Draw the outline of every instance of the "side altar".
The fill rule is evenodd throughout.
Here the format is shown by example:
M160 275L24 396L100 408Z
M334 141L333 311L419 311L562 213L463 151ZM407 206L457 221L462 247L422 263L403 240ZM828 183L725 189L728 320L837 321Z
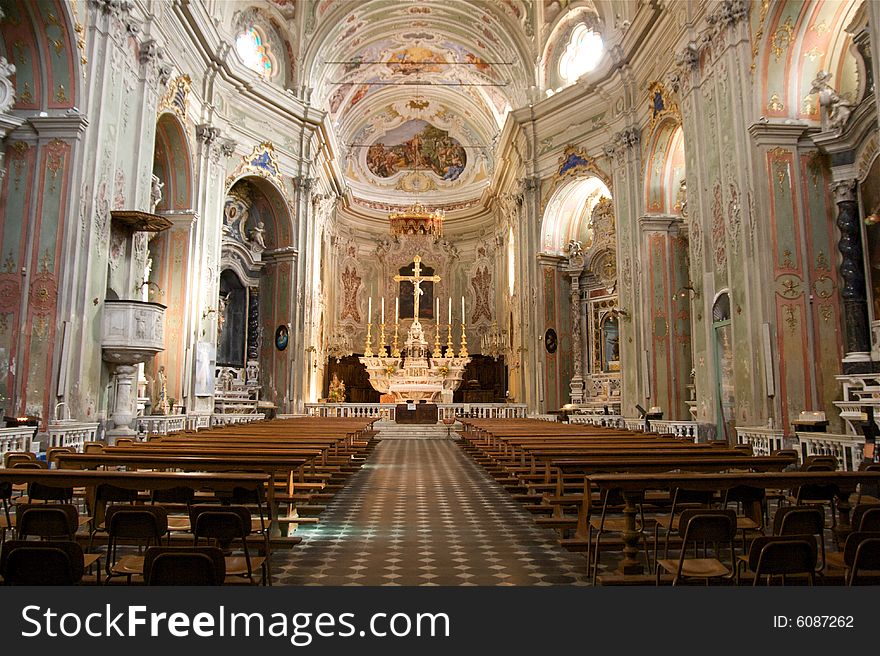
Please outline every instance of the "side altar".
M382 394L392 396L394 403L425 401L431 403L452 403L453 393L461 384L465 367L470 361L466 342L463 298L460 346L457 356L453 345L451 303L446 335L446 349L441 348L439 313L439 299L435 325L433 351L431 350L419 318L419 300L422 293L420 285L425 281L439 282L440 276L421 276L421 257L415 256L413 276L394 276L395 281L407 280L413 282L414 306L413 321L405 340L403 350L399 348L399 327L398 304L395 305L393 341L389 349L386 345L384 302L383 297L379 328L379 336L376 354L372 348L372 297L369 301L368 318L364 356L359 359L367 369L372 387Z

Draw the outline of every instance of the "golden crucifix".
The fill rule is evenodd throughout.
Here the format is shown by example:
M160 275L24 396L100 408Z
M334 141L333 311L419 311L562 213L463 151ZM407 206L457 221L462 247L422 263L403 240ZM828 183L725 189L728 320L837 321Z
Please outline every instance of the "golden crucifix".
M394 275L395 282L408 281L412 282L414 287L414 323L419 323L418 317L419 315L419 301L420 297L423 293L420 288L420 284L427 281L438 282L442 279L438 275L429 276L421 276L421 266L420 268L421 257L416 255L414 259L413 272L414 276L408 276Z

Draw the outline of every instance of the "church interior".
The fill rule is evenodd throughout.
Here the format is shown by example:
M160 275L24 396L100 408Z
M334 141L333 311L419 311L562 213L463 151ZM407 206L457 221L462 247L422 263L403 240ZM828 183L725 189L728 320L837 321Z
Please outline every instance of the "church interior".
M880 118L874 81L880 78L880 2L858 0L1 0L0 9L0 450L0 578L9 583L356 585L675 585L696 582L858 585L880 583L880 461L875 450L880 391ZM696 535L717 545L710 558L692 559L687 548Z

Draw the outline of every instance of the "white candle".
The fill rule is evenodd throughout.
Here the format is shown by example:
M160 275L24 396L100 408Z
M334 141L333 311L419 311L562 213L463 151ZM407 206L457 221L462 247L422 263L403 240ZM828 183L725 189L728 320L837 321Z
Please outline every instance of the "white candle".
M395 297L395 324L399 324L399 297Z
M461 321L463 325L465 322L465 303L463 295L461 298Z
M435 308L436 306L435 313L435 319L439 325L439 298L437 298L436 301Z
M384 324L385 322L385 299L383 296L381 299L381 321L380 323Z
M452 323L452 301L451 296L448 300L448 324L451 325Z
M368 313L367 320L368 318L368 323L371 323L372 307L372 297L369 298L368 309Z

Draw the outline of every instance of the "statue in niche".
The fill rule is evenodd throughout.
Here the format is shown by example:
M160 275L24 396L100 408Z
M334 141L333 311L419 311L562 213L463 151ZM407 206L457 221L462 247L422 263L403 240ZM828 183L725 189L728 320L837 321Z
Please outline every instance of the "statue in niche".
M329 386L328 399L330 403L345 403L345 385L334 372L332 380Z
M155 213L156 208L162 200L164 184L157 175L152 175L151 195L150 193L151 201L151 210Z
M267 249L264 236L265 232L265 226L262 220L258 222L257 226L251 229L249 235L252 249L258 253L266 250Z
M160 366L158 370L156 379L157 399L154 409L155 414L160 415L166 415L170 413L170 410L167 393L167 378L164 366Z
M854 104L841 96L829 83L832 73L820 70L812 83L810 94L818 94L819 105L825 109L822 116L823 130L843 130L853 110Z
M217 333L218 339L222 334L226 319L229 297L228 292L226 295L220 294L218 297L218 304Z

